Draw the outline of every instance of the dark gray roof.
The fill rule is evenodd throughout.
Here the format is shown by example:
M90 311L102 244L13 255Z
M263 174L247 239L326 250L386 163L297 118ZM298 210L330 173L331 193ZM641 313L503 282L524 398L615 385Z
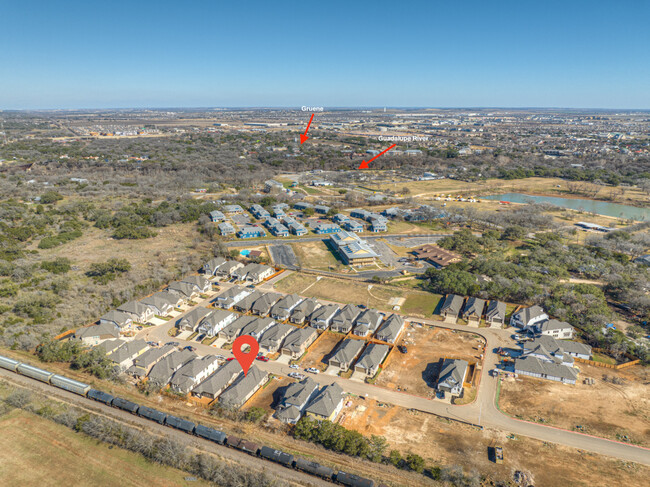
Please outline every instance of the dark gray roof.
M264 348L276 347L280 346L282 341L294 330L297 328L288 324L280 323L273 326L266 331L264 333L259 341L259 345Z
M370 343L366 348L355 365L355 367L361 367L367 370L376 369L386 357L390 349L388 345L374 343Z
M214 310L199 306L193 309L179 320L179 323L188 323L194 327L199 324L201 320L212 312Z
M310 376L301 381L290 384L286 389L281 400L284 405L294 405L302 407L309 398L319 386Z
M334 314L339 310L339 306L332 304L328 304L330 305L325 305L320 307L313 312L311 316L311 321L319 319L324 320L330 317Z
M216 396L221 392L238 377L244 374L240 364L235 360L227 362L192 390L194 393L199 395L208 394L212 396Z
M213 355L206 355L206 356L194 358L175 372L171 380L172 386L182 391L188 391L196 384L196 377L209 367L213 366L214 363L217 362L217 357Z
M480 319L482 316L486 301L482 299L474 297L469 297L465 305L463 312L463 317L475 317Z
M338 383L333 383L324 387L307 407L305 411L325 417L328 417L332 414L343 399L343 390Z
M558 377L567 380L576 381L579 372L574 367L549 362L545 362L533 356L528 356L515 359L515 373L525 373L545 375L553 377Z
M220 332L230 339L234 338L239 335L244 327L250 323L259 319L256 317L244 315L240 316L227 326Z
M337 350L337 351L331 359L342 364L349 364L357 357L361 350L364 346L366 342L362 340L354 339L345 339L340 345Z
M404 325L404 320L402 316L395 314L390 315L379 328L376 334L376 337L384 341L390 342L394 342L397 338L400 331Z
M288 335L283 344L282 347L290 350L295 353L299 352L303 344L307 341L313 336L318 334L315 328L307 327L305 328L300 328L295 330Z
M296 294L291 294L285 296L276 303L272 308L271 313L276 315L288 317L291 309L292 311L302 299L301 297Z
M267 372L261 370L254 365L249 368L247 375L238 379L225 391L219 396L219 403L226 407L238 408L245 402L246 398L253 391L260 387L266 380L268 376Z
M452 359L444 359L439 376L438 382L439 384L443 383L451 387L455 385L460 385L462 388L462 383L465 377L468 367L468 362L464 360Z
M119 338L119 330L114 324L110 323L105 323L101 324L93 325L86 327L80 328L75 331L74 336L76 339L80 339L94 337L107 336L111 336L115 338Z
M488 321L496 319L500 319L501 321L505 321L506 309L506 304L502 302L494 300L491 300L488 305L486 313L486 318Z
M304 300L300 303L294 309L291 314L291 320L297 321L308 320L312 314L320 305L317 301L311 298L309 298Z
M148 376L150 381L160 385L166 385L171 379L173 373L186 363L198 356L195 353L188 350L182 350L180 351L176 351L165 357L153 366Z
M270 312L271 308L278 300L282 296L278 293L270 292L265 294L255 301L251 308L253 312L259 315L266 315Z
M453 294L448 294L445 298L441 307L440 312L442 313L446 312L457 316L460 312L463 304L463 297Z

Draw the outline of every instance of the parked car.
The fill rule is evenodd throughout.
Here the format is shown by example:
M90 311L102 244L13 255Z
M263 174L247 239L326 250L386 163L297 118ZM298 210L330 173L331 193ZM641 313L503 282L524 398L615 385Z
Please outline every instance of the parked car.
M226 358L222 355L217 355L214 357L218 360L226 360Z
M403 354L407 354L408 352L407 346L401 345L399 347L398 345L398 350Z
M202 335L197 336L195 340L198 342L200 342L205 338L205 334L200 334Z
M309 373L318 374L320 371L317 369L313 367L310 367L305 369L305 371Z
M296 364L293 364L289 366L291 369L299 369L299 366Z
M196 351L196 347L191 346L187 346L183 348L186 350L188 350L192 352Z
M255 358L260 361L267 362L269 361L269 358L262 355L258 356Z
M235 357L230 357L225 360L228 362L236 359L235 358Z
M180 345L179 342L171 341L172 342L168 342L164 345L174 346L178 346Z

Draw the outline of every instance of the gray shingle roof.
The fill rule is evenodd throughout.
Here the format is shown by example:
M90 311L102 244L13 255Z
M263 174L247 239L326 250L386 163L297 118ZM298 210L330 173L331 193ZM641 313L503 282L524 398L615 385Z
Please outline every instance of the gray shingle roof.
M371 343L366 348L355 365L355 367L360 367L367 370L373 370L378 367L388 354L390 347L383 344Z
M343 365L347 364L349 365L358 355L366 342L362 340L352 339L345 339L338 348L337 351L331 359Z
M376 337L381 340L392 343L396 340L398 336L404 325L404 319L399 315L393 314L384 321L384 322L379 328L376 334Z
M460 312L463 304L463 297L453 294L448 294L445 298L442 305L440 310L441 314L446 312L448 314L457 316Z
M238 379L225 391L219 396L219 403L226 407L237 408L241 406L252 392L260 387L266 380L268 376L267 372L261 370L253 365L250 368L245 376Z
M214 397L218 395L235 380L241 375L243 375L243 371L240 364L235 360L226 362L212 374L192 390L194 394L201 395L207 394Z
M535 357L529 356L515 359L515 373L523 373L536 374L554 377L558 377L566 380L575 381L578 375L578 371L572 367L549 362L545 362Z
M174 372L184 365L184 364L198 356L195 353L188 350L174 351L154 365L148 376L149 380L159 385L164 385L169 383Z
M491 300L488 305L486 312L486 319L489 321L497 319L501 321L505 321L506 309L506 304L502 302L494 300Z
M328 417L332 414L343 399L343 390L339 384L334 383L326 386L321 390L311 403L307 406L306 411L324 417Z

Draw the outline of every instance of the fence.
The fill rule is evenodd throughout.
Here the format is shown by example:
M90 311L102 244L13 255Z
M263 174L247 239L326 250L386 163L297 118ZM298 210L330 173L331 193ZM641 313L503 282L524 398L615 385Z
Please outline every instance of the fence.
M609 364L575 357L574 360L579 363L583 363L594 366L598 367L614 369L616 370L636 365L641 361L638 359L634 360L621 364Z

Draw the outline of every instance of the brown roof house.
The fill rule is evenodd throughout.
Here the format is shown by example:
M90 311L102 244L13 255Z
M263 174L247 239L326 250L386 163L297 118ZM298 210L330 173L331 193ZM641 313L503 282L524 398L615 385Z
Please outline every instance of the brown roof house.
M452 263L460 262L462 259L460 255L431 244L426 244L414 250L413 253L417 260L424 260L432 264L437 268L442 268L447 266Z

